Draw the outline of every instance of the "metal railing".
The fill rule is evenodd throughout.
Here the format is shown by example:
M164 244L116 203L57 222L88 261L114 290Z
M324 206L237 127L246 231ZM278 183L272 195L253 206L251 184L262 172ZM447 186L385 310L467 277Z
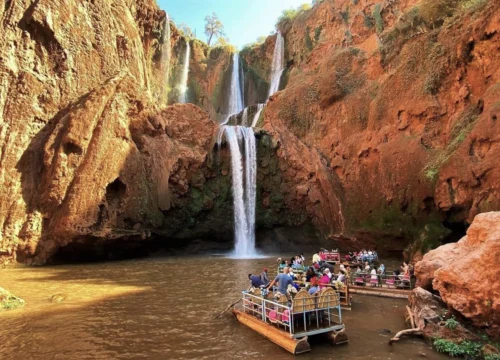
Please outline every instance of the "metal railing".
M243 307L245 312L251 314L267 324L274 324L278 326L283 326L285 330L295 337L300 337L322 333L343 328L341 308L339 294L324 294L321 296L313 296L308 298L294 299L285 303L280 303L266 298L260 295L255 295L247 291L243 291ZM273 311L276 316L275 318L271 317Z
M362 272L364 273L351 273L349 278L349 282L351 285L366 286L380 287L400 289L407 289L412 290L415 286L415 282L413 277L409 275L393 275L381 274L371 275L373 274Z

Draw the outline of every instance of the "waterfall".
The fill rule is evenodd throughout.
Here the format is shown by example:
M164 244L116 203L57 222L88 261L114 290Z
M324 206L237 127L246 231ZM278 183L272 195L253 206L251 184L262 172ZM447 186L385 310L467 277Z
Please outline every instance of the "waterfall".
M185 52L183 68L180 82L179 87L179 98L178 102L183 104L186 103L187 87L190 59L190 44L188 40L186 40L186 52Z
M171 35L170 28L170 18L167 12L165 21L162 41L161 52L161 57L160 62L161 70L164 75L164 79L163 88L161 93L164 98L165 104L167 103L168 99L168 89L170 68L171 48L170 50L171 44L170 39Z
M280 80L285 67L284 56L284 41L283 37L280 32L277 32L277 36L274 50L273 59L271 70L270 86L268 94L268 99L275 93L279 90Z
M244 107L243 102L242 93L242 89L240 79L239 54L235 53L233 56L233 61L231 77L229 99L227 112L226 117L222 124L226 124L231 116L237 114L242 111Z
M236 243L235 252L236 256L247 256L255 254L255 224L256 202L257 165L257 156L255 136L252 128L246 127L241 127L240 130L242 131L245 148L245 195L247 223L247 235L246 240L242 244Z
M265 105L266 104L259 104L261 103L257 104L257 111L255 115L254 116L251 126L253 129L256 126L261 114L263 109Z
M255 248L255 217L256 195L257 156L255 136L252 128L239 126L231 126L223 125L220 130L217 137L217 141L219 148L224 134L229 145L231 156L233 194L235 247L234 256L238 258L252 257L256 255Z

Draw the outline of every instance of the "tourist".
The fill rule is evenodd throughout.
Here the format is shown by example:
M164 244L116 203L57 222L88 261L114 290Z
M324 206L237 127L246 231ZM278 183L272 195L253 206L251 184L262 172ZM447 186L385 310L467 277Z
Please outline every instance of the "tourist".
M378 277L377 272L374 266L371 271L371 280L377 280L378 282Z
M303 254L301 252L300 256L302 265L303 264L305 263L305 258Z
M321 289L327 286L324 286L330 283L331 275L330 271L327 267L323 272L323 276L320 279L320 289Z
M282 273L277 275L273 281L268 285L266 289L271 289L274 285L274 284L278 283L277 290L280 294L287 295L287 291L288 285L293 285L294 284L292 279L289 275L289 268L284 268Z
M345 272L341 271L339 271L338 275L336 280L339 282L345 282L346 278Z
M315 293L319 291L319 281L317 277L315 275L312 279L311 277L311 286L308 291L310 295L314 295Z
M356 274L360 274L364 272L363 271L360 266L358 266L356 272Z
M316 277L316 275L313 267L309 267L306 272L306 282L311 282L311 279Z
M266 268L264 268L262 273L260 274L260 278L263 284L267 286L269 283L268 273L268 269Z
M364 268L365 272L370 272L371 268L368 262L365 262L365 266Z
M315 262L314 261L313 266L315 270L320 270L320 266L319 262Z
M312 258L312 262L315 263L319 263L321 260L321 258L318 253L315 253Z
M255 288L259 288L264 285L262 281L261 280L260 276L249 274L248 273L248 277L251 282L251 286L252 286Z
M345 272L346 270L344 265L342 264L340 264L340 270Z
M383 275L384 273L385 275L385 268L384 264L381 264L379 268L378 269L379 273Z

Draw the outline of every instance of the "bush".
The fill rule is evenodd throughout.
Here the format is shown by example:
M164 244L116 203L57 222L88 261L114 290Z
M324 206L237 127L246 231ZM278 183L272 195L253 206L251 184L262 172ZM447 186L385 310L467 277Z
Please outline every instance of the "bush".
M481 354L482 344L470 341L463 341L460 343L455 343L451 341L443 339L436 339L433 344L436 350L439 352L448 354L453 357L463 356L472 357L477 357Z
M446 319L445 325L448 329L453 330L454 330L459 326L459 322L453 317L447 320Z
M276 28L282 28L285 24L289 23L295 19L298 16L308 11L312 8L311 4L306 3L299 6L299 7L295 9L293 8L285 9L282 13L278 19L276 24Z
M377 33L382 33L384 29L384 23L381 12L382 12L381 4L377 4L374 9L373 12L373 17L375 21L376 29Z

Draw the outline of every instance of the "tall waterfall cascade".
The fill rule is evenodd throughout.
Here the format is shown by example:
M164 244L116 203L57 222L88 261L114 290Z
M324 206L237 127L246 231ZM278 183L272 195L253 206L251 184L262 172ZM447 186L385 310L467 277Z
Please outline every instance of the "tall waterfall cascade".
M187 92L188 88L187 86L189 73L190 55L190 44L188 40L186 40L186 49L185 53L183 66L181 78L179 84L179 97L178 102L183 104L186 103L187 99Z
M272 95L278 91L282 75L285 68L284 47L284 39L280 32L277 32L277 36L273 56L273 60L271 68L270 86L266 102Z
M284 38L278 31L275 45L270 80L270 86L265 104L258 103L256 111L249 124L248 107L244 108L244 77L238 53L233 55L233 60L227 113L221 124L217 138L217 143L219 150L224 136L228 144L231 155L232 178L234 214L234 225L235 247L233 256L237 258L249 258L257 256L255 248L256 191L257 187L257 151L254 129L269 98L278 91L282 75L285 68L284 47ZM240 126L231 126L227 124L232 117L236 117L242 111Z
M166 15L163 34L161 52L161 57L160 62L161 70L164 75L163 88L161 92L164 98L163 100L166 104L168 100L168 89L170 69L171 51L171 42L170 38L171 36L170 23L170 19L168 13Z
M239 54L236 52L233 56L233 61L231 74L230 89L229 97L228 102L228 107L226 116L222 124L226 124L232 116L238 114L243 110L244 106L242 90L241 79L240 75L241 75L240 67Z
M235 126L221 125L217 139L218 147L220 147L224 135L230 148L231 158L234 216L234 224L235 248L233 256L237 258L251 258L257 255L255 248L255 217L256 195L257 161L257 156L255 135L252 128L243 126Z

